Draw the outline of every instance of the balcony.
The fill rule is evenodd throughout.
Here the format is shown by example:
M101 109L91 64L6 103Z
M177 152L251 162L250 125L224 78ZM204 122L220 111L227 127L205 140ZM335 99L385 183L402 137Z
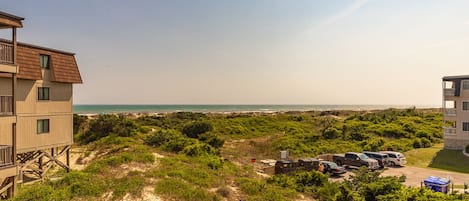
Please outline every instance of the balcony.
M0 145L0 167L11 165L13 164L12 157L13 152L12 147L13 146L7 145Z
M443 134L446 135L456 135L456 128L452 127L444 127L443 130Z
M5 64L12 64L14 63L13 56L13 45L8 43L0 42L0 63Z
M443 88L443 93L445 97L448 96L455 96L455 89L453 88L445 88L444 90Z
M456 116L456 108L444 108L444 116Z
M12 44L4 42L0 42L0 72L15 73L17 73L17 67L14 62L14 49Z

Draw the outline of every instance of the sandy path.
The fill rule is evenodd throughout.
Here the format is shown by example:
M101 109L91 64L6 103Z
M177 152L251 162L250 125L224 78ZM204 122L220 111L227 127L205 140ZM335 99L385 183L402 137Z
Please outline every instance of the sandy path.
M423 168L408 166L403 167L390 168L382 173L383 176L401 176L403 173L407 178L405 184L409 186L420 186L422 181L429 176L434 176L448 178L452 179L455 185L462 185L466 182L469 183L469 174L453 172L441 170L432 169L428 168Z

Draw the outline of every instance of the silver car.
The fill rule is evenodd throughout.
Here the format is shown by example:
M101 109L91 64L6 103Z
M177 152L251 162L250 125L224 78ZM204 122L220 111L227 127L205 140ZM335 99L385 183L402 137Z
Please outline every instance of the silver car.
M388 151L382 151L379 153L383 153L388 155L388 162L390 166L402 166L406 164L406 160L405 156L401 153L400 152Z

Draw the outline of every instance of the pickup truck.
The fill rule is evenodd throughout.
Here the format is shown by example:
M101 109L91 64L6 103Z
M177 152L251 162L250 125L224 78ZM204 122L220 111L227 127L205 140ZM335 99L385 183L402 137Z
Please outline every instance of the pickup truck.
M333 161L339 165L340 166L345 166L349 167L351 166L358 167L365 166L369 168L367 169L374 170L379 169L379 164L377 160L369 158L369 157L362 153L348 152L344 154L334 154L333 157Z

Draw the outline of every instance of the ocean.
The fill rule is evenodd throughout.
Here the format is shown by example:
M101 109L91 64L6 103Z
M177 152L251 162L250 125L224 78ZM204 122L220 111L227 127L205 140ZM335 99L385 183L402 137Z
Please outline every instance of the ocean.
M74 113L83 114L121 113L157 113L180 112L210 112L214 113L237 112L271 112L294 111L309 111L346 110L353 110L357 111L362 110L389 109L387 108L409 108L413 107L420 108L438 108L442 106L430 105L74 105L73 107Z

